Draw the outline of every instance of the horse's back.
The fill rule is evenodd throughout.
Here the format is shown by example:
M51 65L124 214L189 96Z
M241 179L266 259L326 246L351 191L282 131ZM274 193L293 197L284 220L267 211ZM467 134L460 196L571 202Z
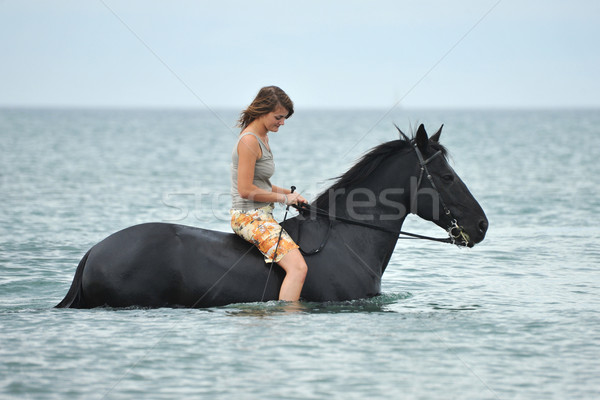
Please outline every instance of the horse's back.
M127 228L108 237L93 247L89 253L82 277L82 289L84 302L87 307L107 306L118 307L136 306L151 307L173 306L196 307L225 304L237 299L240 288L244 288L255 271L264 269L264 262L254 247L234 234L181 225L162 223L147 223ZM251 292L249 301L253 301L256 294ZM231 271L237 265L237 270Z

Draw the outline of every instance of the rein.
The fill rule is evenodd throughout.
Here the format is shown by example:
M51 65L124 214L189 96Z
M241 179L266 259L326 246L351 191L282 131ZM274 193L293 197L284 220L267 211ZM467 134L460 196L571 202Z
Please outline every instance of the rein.
M317 249L307 252L302 249L301 250L304 255L312 255L318 253L324 248L330 233L332 222L336 221L368 228L398 235L398 239L421 239L434 241L444 243L455 243L455 237L451 235L449 238L436 238L404 231L400 230L400 231L350 219L338 216L331 215L325 210L318 208L314 208L308 204L304 203L299 205L293 205L301 214L306 213L313 213L316 215L329 219L329 225L327 233L324 239ZM402 235L407 236L409 237L402 237Z

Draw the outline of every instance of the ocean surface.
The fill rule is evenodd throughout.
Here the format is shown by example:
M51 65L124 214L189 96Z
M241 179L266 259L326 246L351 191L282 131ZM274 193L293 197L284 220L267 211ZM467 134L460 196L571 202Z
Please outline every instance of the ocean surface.
M449 148L453 166L483 207L491 223L486 239L472 249L418 240L399 241L383 279L381 296L351 302L302 305L293 311L279 303L233 305L208 309L53 309L67 292L79 261L89 248L113 232L138 223L164 221L228 231L230 153L237 136L235 110L15 110L0 109L0 398L7 399L471 399L600 399L600 110L437 111L433 110L297 110L279 133L270 135L278 169L272 181L281 186L295 185L308 198L314 197L374 145L398 138L393 122L409 132L422 122L432 134L443 123L442 143ZM413 216L403 225L406 230L440 237L444 231Z

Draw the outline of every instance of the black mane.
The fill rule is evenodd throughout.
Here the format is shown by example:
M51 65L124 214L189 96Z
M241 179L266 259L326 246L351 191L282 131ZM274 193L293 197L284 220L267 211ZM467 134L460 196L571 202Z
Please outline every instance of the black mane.
M331 190L352 186L359 183L369 176L384 160L393 155L397 155L403 150L410 148L414 142L414 138L409 140L401 139L391 141L383 143L372 149L367 153L353 166L345 173L336 178L336 182L322 193L313 201L313 205L319 208L327 208L329 204L329 194ZM442 151L443 156L447 158L447 151L445 147L439 143L430 141L429 145L436 151Z

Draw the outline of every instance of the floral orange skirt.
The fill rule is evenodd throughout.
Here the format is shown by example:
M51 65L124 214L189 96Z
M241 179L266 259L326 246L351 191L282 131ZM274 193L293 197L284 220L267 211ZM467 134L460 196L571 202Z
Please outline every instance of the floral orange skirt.
M245 211L234 209L230 210L231 216L231 227L235 233L249 242L254 244L261 252L264 256L266 263L272 262L276 247L277 249L275 262L279 262L288 252L299 247L288 234L279 224L273 217L273 206L269 205L258 209ZM278 242L281 231L281 238Z

